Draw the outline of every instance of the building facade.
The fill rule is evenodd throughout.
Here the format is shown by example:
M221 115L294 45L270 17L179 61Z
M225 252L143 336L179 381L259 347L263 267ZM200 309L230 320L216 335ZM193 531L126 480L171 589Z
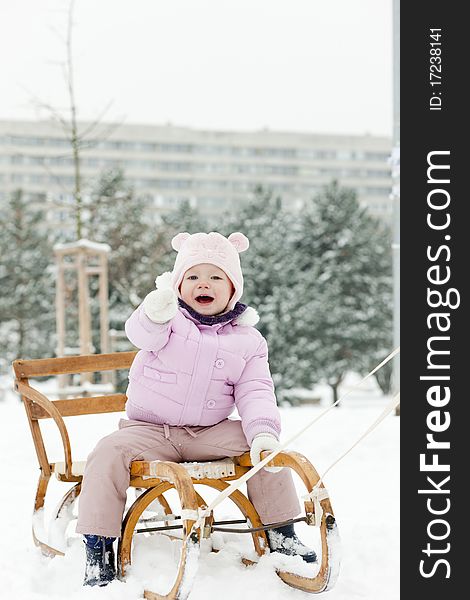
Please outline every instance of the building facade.
M209 131L174 126L138 125L123 124L116 127L105 137L90 140L81 152L81 172L84 194L90 192L103 170L119 167L123 169L126 178L146 205L154 211L163 213L176 209L182 201L187 200L205 214L216 214L234 204L246 201L258 185L269 188L281 196L285 206L298 209L326 184L335 178L341 184L355 189L360 203L374 216L390 224L392 218L390 157L392 142L390 138L365 135L335 135L281 132L265 130L247 132ZM0 121L0 202L14 190L21 188L33 202L45 203L51 220L65 227L70 223L73 203L74 167L70 144L59 124L51 121ZM80 129L84 132L91 124L81 122Z

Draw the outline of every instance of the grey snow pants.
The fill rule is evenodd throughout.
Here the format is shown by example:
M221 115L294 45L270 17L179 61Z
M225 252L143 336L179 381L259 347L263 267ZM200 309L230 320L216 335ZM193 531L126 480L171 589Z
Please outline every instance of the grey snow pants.
M91 534L109 537L119 537L130 477L130 463L135 460L157 460L177 462L193 462L217 460L240 455L250 449L242 429L240 421L227 419L213 426L181 427L157 425L140 421L121 419L118 430L102 439L88 457L79 498L79 513L76 531L82 534ZM259 514L264 525L295 518L301 512L290 469L284 468L276 474L262 469L247 481L248 497Z

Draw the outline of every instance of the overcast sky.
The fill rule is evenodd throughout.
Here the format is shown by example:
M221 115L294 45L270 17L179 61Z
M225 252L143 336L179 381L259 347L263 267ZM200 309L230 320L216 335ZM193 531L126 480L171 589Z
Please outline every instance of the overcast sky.
M106 120L119 119L129 123L168 123L199 128L250 130L264 128L311 132L392 134L392 0L75 0L74 61L79 117L92 120L111 101L112 105L106 116ZM0 0L0 54L2 81L0 100L0 119L44 118L45 113L33 108L32 97L59 107L67 106L66 89L61 65L66 57L64 41L66 30L68 0Z

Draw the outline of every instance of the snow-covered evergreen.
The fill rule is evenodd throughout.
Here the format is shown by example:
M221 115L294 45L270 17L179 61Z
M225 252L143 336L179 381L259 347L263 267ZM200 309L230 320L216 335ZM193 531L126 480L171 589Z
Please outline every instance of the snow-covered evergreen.
M53 309L55 294L53 271L53 257L52 244L48 236L44 214L30 205L25 199L21 190L16 190L12 195L0 213L0 287L1 291L0 312L0 357L7 364L16 358L35 358L53 355L55 350L54 346L55 316Z
M103 172L91 197L89 217L86 223L89 238L95 241L109 244L111 248L109 256L109 286L110 320L111 327L120 330L129 315L147 293L153 283L155 270L163 248L159 246L156 225L146 204L127 183L122 170L114 169Z
M155 274L157 275L167 271L171 271L176 257L176 254L171 245L171 240L177 233L186 232L192 234L203 231L209 231L209 225L206 218L200 214L198 210L192 207L188 201L183 201L175 212L162 215L158 230L158 237L161 250L158 263L158 270ZM219 230L215 226L214 230Z
M389 233L359 205L354 190L340 187L337 182L333 182L321 191L303 211L301 229L296 248L297 263L296 284L298 304L296 312L297 333L289 350L297 359L297 365L301 375L301 385L308 387L321 380L330 384L335 392L346 372L352 370L365 374L382 359L391 347L391 328L392 324L391 305L391 254ZM308 356L308 364L303 360Z

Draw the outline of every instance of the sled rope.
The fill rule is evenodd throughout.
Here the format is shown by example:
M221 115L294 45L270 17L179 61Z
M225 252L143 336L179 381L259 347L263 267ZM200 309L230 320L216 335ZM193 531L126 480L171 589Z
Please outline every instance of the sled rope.
M319 486L326 474L339 462L358 444L383 421L386 416L400 404L400 393L397 393L387 405L379 416L363 434L338 458L325 470L323 474L320 478L315 487Z
M386 416L400 404L400 393L397 393L392 399L379 416L361 436L339 457L326 469L312 490L312 492L306 496L306 499L310 499L314 502L315 526L320 526L323 510L320 501L328 497L328 493L326 489L320 487L326 474L338 463L371 432L383 421Z
M341 401L370 377L386 364L400 352L400 347L398 346L378 365L356 384L350 388L348 392L339 397L337 401L321 413L300 430L284 442L275 450L250 469L249 471L239 478L230 482L226 489L219 493L209 505L207 508L200 512L199 516L192 528L192 531L202 526L205 516L209 515L213 509L242 485L289 445L326 414ZM399 394L397 394L375 422L369 428L353 445L353 446L331 465L327 470L328 471L359 443L359 442L383 420L399 402ZM316 502L320 507L320 499L319 492L314 493L315 488L319 486L326 472L325 472L312 491L314 504L316 494ZM316 522L319 526L320 519L316 518Z

